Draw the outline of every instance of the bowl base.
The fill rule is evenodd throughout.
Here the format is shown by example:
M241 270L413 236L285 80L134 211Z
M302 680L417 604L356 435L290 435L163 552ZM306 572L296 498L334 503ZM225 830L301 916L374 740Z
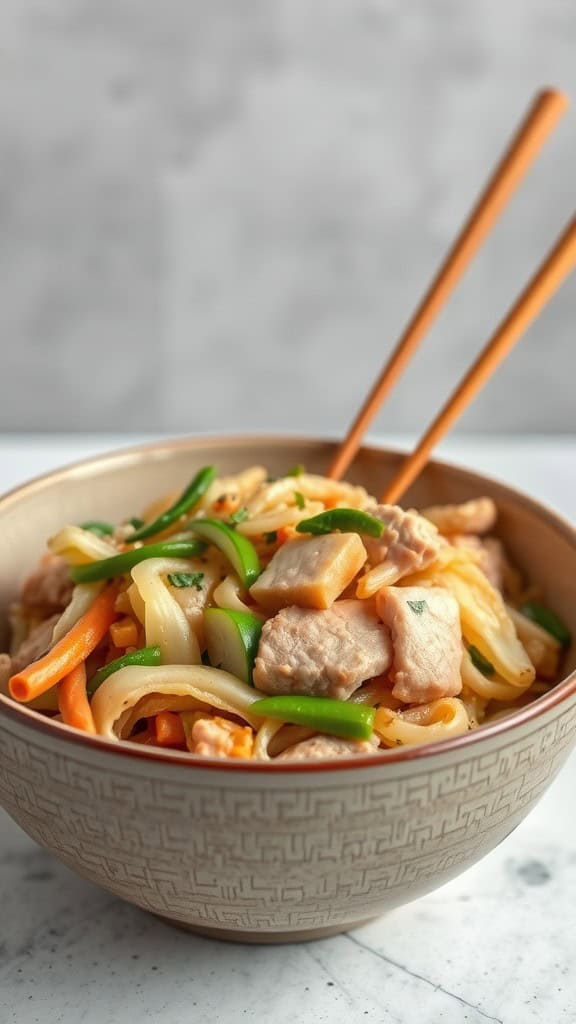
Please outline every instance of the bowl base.
M210 939L247 944L284 944L313 941L323 939L355 929L367 924L376 919L372 917L357 921L317 928L274 932L258 931L245 931L191 924L167 917L163 915L154 915L166 924Z

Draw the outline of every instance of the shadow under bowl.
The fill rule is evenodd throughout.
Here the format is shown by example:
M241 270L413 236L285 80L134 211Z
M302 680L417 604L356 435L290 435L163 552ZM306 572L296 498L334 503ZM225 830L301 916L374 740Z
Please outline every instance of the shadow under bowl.
M84 736L0 695L0 803L28 834L82 876L126 900L176 924L213 937L240 941L283 942L315 938L343 931L445 884L492 849L519 824L556 775L576 741L576 657L571 649L565 663L566 678L549 693L509 717L453 741L346 761L265 765L201 760L184 753L156 750ZM45 546L45 540L65 523L99 518L115 520L135 514L159 494L180 489L198 467L210 461L225 475L259 462L276 475L301 462L311 471L325 472L335 449L334 443L314 439L249 437L220 438L165 442L98 457L30 482L0 500L0 621L5 624L8 605ZM527 578L542 585L547 599L576 634L576 532L549 510L512 489L466 470L432 461L407 496L407 505L456 502L486 493L499 507L499 534ZM367 446L360 452L349 477L378 495L403 456Z

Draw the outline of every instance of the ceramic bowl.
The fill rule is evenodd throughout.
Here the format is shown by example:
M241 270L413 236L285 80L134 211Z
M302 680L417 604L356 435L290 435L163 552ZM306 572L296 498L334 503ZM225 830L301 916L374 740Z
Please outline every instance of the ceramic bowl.
M491 850L518 825L556 775L576 739L576 657L568 652L563 683L511 717L445 743L348 761L268 766L197 760L187 754L141 748L83 736L3 697L0 701L0 803L28 834L82 876L122 898L175 923L220 938L265 942L306 939L343 931L443 885ZM0 501L0 620L48 538L63 523L99 518L112 519L137 513L154 495L180 489L200 464L215 463L223 474L260 462L277 474L300 462L315 471L325 471L335 446L324 441L277 438L218 438L162 443L97 458L54 473L21 487ZM499 531L514 559L530 579L542 583L546 597L576 633L576 603L573 598L576 569L576 532L547 509L508 487L458 468L431 462L406 499L415 505L456 501L488 493L500 509ZM397 453L365 447L348 476L378 494L401 459Z

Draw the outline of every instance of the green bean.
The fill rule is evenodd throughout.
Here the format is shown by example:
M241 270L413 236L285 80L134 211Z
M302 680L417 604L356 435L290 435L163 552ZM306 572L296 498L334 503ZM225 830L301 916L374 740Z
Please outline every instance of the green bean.
M175 503L152 522L139 528L128 538L131 542L146 539L166 529L188 512L199 502L216 476L215 466L208 466L201 469Z
M337 530L344 532L353 532L379 538L385 530L385 523L361 510L345 508L337 508L335 509L327 510L311 518L303 520L296 526L296 532L318 535L330 533Z
M135 665L140 666L155 666L161 664L161 651L159 646L149 646L124 655L101 667L88 682L87 687L88 694L92 696L103 682L111 675L117 671L127 666Z
M531 601L523 604L520 609L521 613L533 621L551 635L564 647L569 647L571 640L571 634L568 628L561 618L554 612L545 606L537 602Z
M251 705L250 711L265 718L277 719L286 723L302 725L332 735L356 739L368 739L372 733L375 714L374 708L333 699L298 695L284 695L264 698Z
M69 568L72 580L76 583L88 583L106 579L111 579L128 572L137 564L144 560L151 558L191 558L202 554L206 549L206 544L197 540L167 540L162 542L133 549L108 558Z

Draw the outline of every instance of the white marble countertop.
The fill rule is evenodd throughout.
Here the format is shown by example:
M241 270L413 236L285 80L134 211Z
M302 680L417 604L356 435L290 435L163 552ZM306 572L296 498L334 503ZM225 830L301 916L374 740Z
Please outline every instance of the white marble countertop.
M32 842L0 811L0 1021L4 1024L121 1024L133 1020L162 1020L164 1024L237 1024L241 1020L285 1024L361 1024L462 1024L537 1024L560 1024L576 1021L576 967L574 962L576 910L576 817L573 812L576 783L576 759L574 755L535 810L503 844L462 876L432 894L355 932L315 943L278 947L250 947L209 941L170 928L78 878ZM473 439L449 441L441 454L507 480L576 520L576 439ZM118 438L13 438L0 439L0 491L55 465L122 443Z

